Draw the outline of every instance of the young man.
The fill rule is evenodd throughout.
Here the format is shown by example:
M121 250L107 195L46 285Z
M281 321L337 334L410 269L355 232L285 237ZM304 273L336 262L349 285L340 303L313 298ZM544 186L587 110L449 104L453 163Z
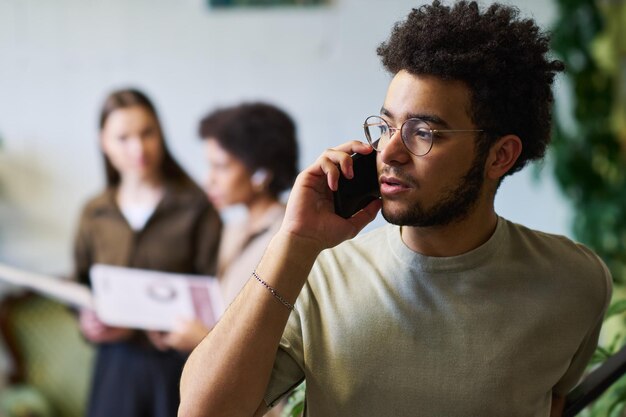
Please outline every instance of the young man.
M372 153L370 146L354 141L327 151L298 177L290 197L284 222L246 286L215 328L190 356L182 377L180 416L259 416L282 395L306 378L307 416L560 416L564 395L577 383L594 349L610 294L611 278L604 264L591 251L565 238L533 231L499 217L494 210L494 195L503 178L543 155L550 136L552 80L563 64L546 59L548 39L532 21L520 19L513 8L495 4L482 12L475 3L460 2L449 8L436 2L412 11L377 51L393 76L379 116L369 117L365 124L368 139L376 148L381 197L348 220L334 214L332 199L340 174L353 177L350 153ZM380 206L389 225L347 242L374 218Z

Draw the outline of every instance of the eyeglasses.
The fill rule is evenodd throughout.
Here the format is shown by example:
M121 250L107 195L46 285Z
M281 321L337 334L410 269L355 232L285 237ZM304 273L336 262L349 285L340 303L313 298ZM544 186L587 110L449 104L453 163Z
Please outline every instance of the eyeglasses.
M463 130L448 130L432 129L426 121L418 118L411 118L406 120L400 128L390 127L388 123L382 118L378 116L369 116L365 121L363 126L368 143L377 151L382 151L397 131L400 131L402 141L408 151L416 156L423 156L429 153L432 148L434 137L442 133L478 132L482 132L482 129Z

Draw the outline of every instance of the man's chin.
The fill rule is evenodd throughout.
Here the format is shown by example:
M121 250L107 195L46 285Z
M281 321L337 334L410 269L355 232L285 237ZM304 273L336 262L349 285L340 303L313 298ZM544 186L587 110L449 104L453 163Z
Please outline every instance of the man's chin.
M402 206L394 202L388 202L388 204L383 203L382 211L382 216L388 223L400 226L418 227L422 228L429 227L435 227L444 226L461 220L467 215L467 211L459 210L452 211L441 208L426 211L421 207L417 205L410 207Z
M396 225L403 226L414 224L415 210L414 206L410 209L396 202L385 201L383 198L383 204L381 212L383 217L388 223Z

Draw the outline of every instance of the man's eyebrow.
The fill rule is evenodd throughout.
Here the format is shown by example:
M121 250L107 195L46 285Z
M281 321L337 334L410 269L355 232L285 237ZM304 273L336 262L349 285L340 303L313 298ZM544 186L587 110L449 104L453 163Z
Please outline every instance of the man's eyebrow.
M450 127L448 123L440 117L432 114L420 113L407 113L405 119L416 118L420 119L442 128L449 129ZM392 120L396 117L387 109L383 106L380 110L380 114L386 116Z
M449 124L443 119L441 117L431 114L410 113L406 115L406 119L413 118L417 118L425 121L437 126L441 128L448 129L450 128Z

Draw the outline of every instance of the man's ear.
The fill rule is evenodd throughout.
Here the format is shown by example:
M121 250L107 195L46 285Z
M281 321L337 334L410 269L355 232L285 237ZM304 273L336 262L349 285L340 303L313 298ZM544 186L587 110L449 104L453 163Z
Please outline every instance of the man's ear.
M513 166L519 157L522 151L522 143L520 138L515 135L506 135L498 139L491 147L485 168L487 178L494 180L498 180L506 174Z

